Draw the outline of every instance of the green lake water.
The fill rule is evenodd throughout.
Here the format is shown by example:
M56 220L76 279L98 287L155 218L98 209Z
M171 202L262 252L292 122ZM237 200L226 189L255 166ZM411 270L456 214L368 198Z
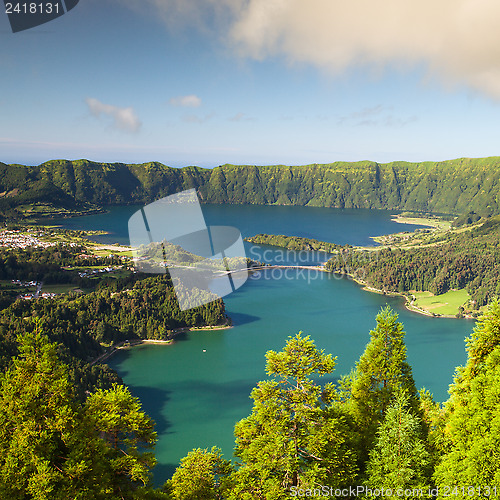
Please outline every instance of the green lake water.
M250 391L258 381L265 378L265 352L270 349L280 350L289 335L294 335L300 330L314 339L318 347L338 357L334 378L349 372L365 348L378 311L388 303L396 310L405 327L408 355L418 388L427 387L439 401L445 401L455 367L465 362L464 338L472 333L474 321L432 318L405 311L402 298L391 298L363 291L357 284L334 275L312 271L288 271L268 270L252 277L240 290L224 298L229 316L233 319L234 328L210 332L195 332L177 337L174 345L140 346L117 354L108 362L120 375L133 393L141 399L144 410L156 420L159 438L155 452L159 463L155 470L155 483L160 484L170 476L182 457L195 447L220 446L227 457L231 457L234 443L233 428L236 421L247 416L251 410ZM245 236L261 232L306 236L337 243L368 244L371 236L414 228L391 222L389 211L319 209L303 207L268 207L203 205L207 224L237 226ZM105 236L102 241L126 243L126 221L138 207L115 207L108 214L61 221L66 227L101 229L111 228L113 234ZM311 262L325 260L324 253L311 257ZM264 248L253 248L258 253Z

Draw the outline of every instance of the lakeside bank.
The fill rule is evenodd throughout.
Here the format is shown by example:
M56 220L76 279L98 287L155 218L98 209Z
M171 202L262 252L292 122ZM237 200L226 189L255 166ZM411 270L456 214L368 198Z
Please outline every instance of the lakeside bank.
M230 329L234 327L229 320L226 324L221 325L197 327L185 327L174 330L168 333L171 338L165 339L141 339L125 340L113 346L109 347L107 351L99 356L89 363L91 366L97 364L101 363L107 360L120 350L127 350L142 345L173 345L175 342L175 335L182 333L190 332L213 331Z

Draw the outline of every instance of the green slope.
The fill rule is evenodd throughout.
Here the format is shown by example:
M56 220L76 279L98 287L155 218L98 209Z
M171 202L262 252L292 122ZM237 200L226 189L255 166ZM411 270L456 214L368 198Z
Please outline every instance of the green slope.
M34 167L0 164L0 210L39 200L40 195L56 204L106 204L147 203L167 195L192 187L197 188L203 202L223 203L302 205L325 207L390 209L437 212L455 214L473 211L481 215L500 214L500 157L478 159L465 158L447 161L415 163L397 162L382 164L367 161L351 163L339 162L330 164L297 166L245 166L225 165L212 169L194 167L172 168L156 162L142 164L98 163L85 160L53 160Z
M476 309L491 302L496 297L500 297L500 216L495 216L465 231L447 232L431 237L426 245L408 247L386 247L372 253L355 251L343 254L341 258L334 256L326 263L326 268L331 271L351 274L359 277L371 287L391 292L429 291L436 295L441 295L451 290L466 290L470 295Z

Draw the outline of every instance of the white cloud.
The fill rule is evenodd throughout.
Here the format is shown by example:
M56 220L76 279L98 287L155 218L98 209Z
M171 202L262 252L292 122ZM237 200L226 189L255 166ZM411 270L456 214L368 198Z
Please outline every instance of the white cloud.
M89 97L85 100L89 108L90 113L95 117L99 118L103 115L111 117L113 121L112 124L114 128L129 132L138 132L142 124L132 107L122 108L104 103L94 98Z
M438 75L445 84L464 84L500 99L500 31L497 26L500 15L500 3L496 0L389 0L354 0L350 2L334 0L250 0L240 9L237 20L231 28L231 39L241 56L262 59L278 55L285 56L290 63L309 63L338 75L356 66L370 67L376 71L389 66L397 66L403 69L425 64L431 76Z
M189 94L191 95L179 96L170 99L170 104L174 106L191 107L198 107L202 105L202 100L197 96L193 94Z
M465 85L500 99L500 31L497 26L500 15L500 2L496 0L271 0L145 0L114 0L140 12L152 12L172 30L195 29L226 41L241 56L262 60L269 57L283 56L292 64L301 63L310 64L336 75L357 67L367 67L378 73L388 67L397 67L402 70L425 66L429 77L438 77L446 86Z
M366 125L368 122L372 123L376 123L376 118L379 118L381 113L384 111L384 107L381 105L377 105L372 107L367 107L359 111L355 111L345 116L341 116L338 120L338 125L349 124L355 124L359 125L362 124Z

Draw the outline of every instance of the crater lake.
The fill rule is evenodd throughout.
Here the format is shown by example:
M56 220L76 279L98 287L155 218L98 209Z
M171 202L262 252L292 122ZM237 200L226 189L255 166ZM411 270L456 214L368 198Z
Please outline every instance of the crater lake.
M389 297L364 291L359 285L344 277L312 270L269 270L253 274L244 286L223 300L234 327L225 330L192 332L177 335L173 345L143 345L119 352L107 361L119 374L135 396L139 397L145 410L157 423L158 441L156 447L157 466L154 471L156 484L161 484L173 473L181 458L194 448L221 447L226 457L231 458L234 443L233 428L237 421L249 415L252 405L249 394L259 380L265 379L265 354L268 349L282 350L288 337L300 331L314 339L318 347L338 357L334 379L351 372L369 340L369 331L375 327L375 316L387 303L397 312L406 332L405 341L417 388L427 388L437 401L444 402L456 367L466 360L464 338L470 335L475 324L474 320L433 318L406 311L402 297ZM301 236L340 244L375 245L370 237L397 232L414 230L417 226L397 224L390 219L394 211L319 208L291 206L201 205L208 225L229 225L237 227L244 237L262 233ZM140 206L114 206L105 214L50 221L70 229L104 230L110 233L93 238L99 242L128 244L127 220ZM248 257L256 258L268 249L267 257L277 255L275 249L246 244ZM324 262L327 255L315 252L308 260L308 264Z

